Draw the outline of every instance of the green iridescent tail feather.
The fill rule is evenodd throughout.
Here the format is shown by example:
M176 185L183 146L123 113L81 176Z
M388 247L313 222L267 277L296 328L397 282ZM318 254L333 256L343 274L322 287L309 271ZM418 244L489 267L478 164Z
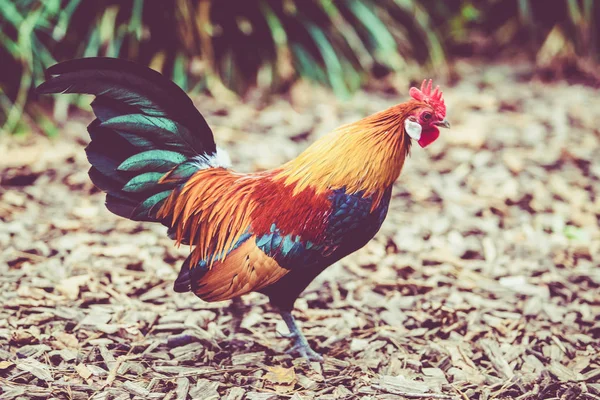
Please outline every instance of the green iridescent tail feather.
M123 60L108 58L89 58L69 61L55 65L48 69L48 74L53 76L37 88L38 94L65 93L95 94L92 108L97 118L88 126L91 141L86 150L91 166L89 174L95 185L107 193L106 205L109 210L118 215L138 221L157 221L156 213L168 195L179 185L187 180L198 168L194 168L195 159L206 159L216 154L216 146L209 126L183 90L154 70ZM179 180L171 179L164 182L160 181L164 174L177 167Z

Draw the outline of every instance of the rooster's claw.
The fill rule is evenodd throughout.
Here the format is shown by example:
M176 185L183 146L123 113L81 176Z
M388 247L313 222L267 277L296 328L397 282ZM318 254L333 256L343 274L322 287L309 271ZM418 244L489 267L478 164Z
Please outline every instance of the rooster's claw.
M324 358L316 352L304 341L296 339L295 343L290 349L285 352L288 354L292 354L297 353L302 357L307 359L310 361L323 362Z

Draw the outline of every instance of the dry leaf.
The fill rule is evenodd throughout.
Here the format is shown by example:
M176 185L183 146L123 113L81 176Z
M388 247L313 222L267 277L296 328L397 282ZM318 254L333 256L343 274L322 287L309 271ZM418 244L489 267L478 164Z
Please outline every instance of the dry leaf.
M92 374L92 373L85 364L78 364L75 368L78 373L83 379L87 380Z
M287 368L280 366L276 366L272 367L268 367L267 370L268 371L264 376L267 385L271 385L273 389L279 393L286 393L292 390L297 380L296 375L294 368Z
M49 366L38 361L32 358L25 359L16 361L17 368L30 373L37 378L47 382L53 382L54 380L50 371Z
M67 348L75 349L79 347L79 342L76 336L75 335L64 332L58 332L53 335L61 344L62 344Z
M5 370L9 368L10 368L15 365L13 362L9 361L0 361L0 370Z

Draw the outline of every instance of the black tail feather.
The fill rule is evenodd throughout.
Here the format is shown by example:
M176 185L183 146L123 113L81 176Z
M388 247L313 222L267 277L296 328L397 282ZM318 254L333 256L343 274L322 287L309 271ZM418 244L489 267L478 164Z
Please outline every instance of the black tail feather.
M39 94L62 93L71 93L94 94L102 103L106 99L115 100L118 105L119 115L132 114L133 109L148 115L159 116L164 116L187 127L194 135L196 139L194 150L199 154L205 153L210 154L216 152L216 147L211 130L204 118L198 111L191 100L181 88L158 72L135 63L119 59L98 57L71 60L54 65L47 70L48 74L56 76L41 84L36 90ZM101 116L97 115L102 121Z
M211 155L217 151L212 133L205 120L182 89L159 73L150 69L128 61L109 58L88 58L64 62L49 68L48 73L55 76L40 85L36 91L41 94L56 93L79 93L96 95L91 107L97 118L87 127L92 141L86 149L88 159L92 165L89 174L94 184L107 193L106 205L109 210L118 215L135 220L158 221L156 213L173 188L185 181L161 183L161 178L169 169L181 163L195 165L188 160L199 155Z

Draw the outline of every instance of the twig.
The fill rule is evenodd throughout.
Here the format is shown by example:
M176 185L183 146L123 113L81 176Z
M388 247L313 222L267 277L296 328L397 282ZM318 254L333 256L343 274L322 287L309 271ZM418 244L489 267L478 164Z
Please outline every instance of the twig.
M380 390L387 392L391 394L399 395L410 398L421 398L444 399L448 399L453 400L458 397L444 394L423 393L419 393L405 392L400 390L379 386L381 385L372 385L372 388Z

